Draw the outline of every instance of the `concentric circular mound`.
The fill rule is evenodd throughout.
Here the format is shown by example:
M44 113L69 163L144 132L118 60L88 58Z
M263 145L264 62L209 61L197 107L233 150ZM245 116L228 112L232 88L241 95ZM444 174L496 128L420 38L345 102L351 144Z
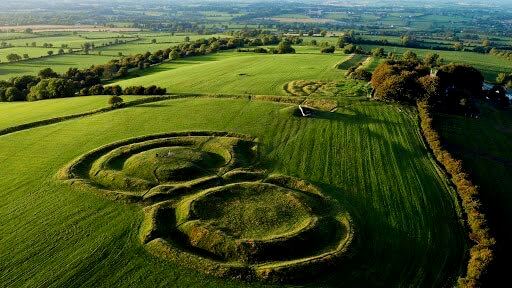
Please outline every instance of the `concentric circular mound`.
M336 91L336 83L332 82L321 81L301 80L296 80L285 84L283 87L286 93L293 96L333 96Z
M146 208L146 217L141 233L141 240L153 253L213 275L226 276L247 280L256 279L277 282L293 281L314 275L339 262L345 257L353 236L353 228L348 214L335 202L326 197L314 186L298 179L284 176L272 176L262 181L234 183L203 190L195 194L187 196L177 203L163 202Z
M113 143L94 150L80 157L62 169L59 173L59 178L77 184L83 184L109 195L134 199L165 194L174 191L186 188L222 180L221 176L227 172L239 167L250 167L255 160L256 141L249 136L220 132L187 132L146 136Z
M257 169L256 140L248 136L222 132L188 132L145 136L117 142L101 147L83 155L64 167L58 174L59 178L79 187L97 192L110 197L148 205L140 232L141 241L149 251L156 255L209 274L247 280L262 280L274 282L285 282L298 280L321 272L345 258L353 236L353 226L348 213L341 208L338 203L323 195L319 188L300 179L278 175L269 175L266 171Z

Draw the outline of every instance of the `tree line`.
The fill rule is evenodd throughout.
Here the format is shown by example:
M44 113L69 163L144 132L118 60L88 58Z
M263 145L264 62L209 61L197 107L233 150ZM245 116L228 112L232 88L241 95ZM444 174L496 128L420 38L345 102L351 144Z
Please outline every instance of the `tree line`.
M105 64L95 65L85 69L69 68L65 73L59 74L48 68L41 70L37 76L27 75L20 76L0 81L0 101L32 101L46 99L68 97L79 95L126 95L130 94L151 95L160 95L166 93L165 89L154 86L146 87L128 87L124 89L116 85L103 87L102 82L119 78L126 77L131 70L138 69L145 69L153 65L161 63L167 60L175 60L192 56L205 55L224 50L242 48L248 45L255 45L260 43L266 43L270 45L278 44L277 48L271 49L272 53L294 53L295 51L290 45L298 40L294 38L280 38L274 35L263 34L250 38L243 38L239 37L199 39L194 41L187 41L178 45L162 50L129 56L111 60Z
M468 65L450 64L437 67L429 65L428 59L421 60L417 58L404 60L388 60L380 64L373 73L371 80L374 98L389 101L394 101L406 104L414 105L419 101L425 102L430 108L440 112L462 114L471 116L478 114L477 101L488 101L500 108L508 107L510 102L505 93L484 93L482 88L484 79L480 71ZM487 97L492 94L492 98ZM499 88L493 88L492 91Z

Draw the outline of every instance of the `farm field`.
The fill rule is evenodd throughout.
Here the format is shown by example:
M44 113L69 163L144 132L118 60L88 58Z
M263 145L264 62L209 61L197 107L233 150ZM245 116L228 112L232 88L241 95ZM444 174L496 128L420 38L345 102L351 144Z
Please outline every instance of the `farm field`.
M31 58L38 58L44 56L48 56L48 51L53 51L54 55L58 53L59 48L50 48L22 47L14 47L12 48L6 48L0 49L0 61L2 62L6 62L8 61L6 57L7 55L12 54L14 53L19 55L22 56L26 54Z
M113 43L116 39L124 41L128 41L136 39L134 36L115 33L110 33L94 34L85 32L78 35L71 34L62 36L45 36L33 38L24 39L6 40L6 42L14 46L24 47L29 46L34 42L36 43L37 47L41 47L45 43L52 44L54 48L59 48L63 45L66 45L70 48L76 49L80 49L85 42L92 43L96 46L100 47L99 46L110 43Z
M449 151L462 160L474 180L480 189L481 197L485 206L490 225L497 239L497 259L494 264L495 268L491 268L488 276L489 282L498 285L508 277L508 271L502 267L507 267L507 261L512 254L512 250L509 245L512 238L508 223L512 220L509 212L512 207L512 196L509 191L512 184L510 173L512 166L512 152L510 148L512 144L512 110L501 111L489 106L485 105L480 107L483 111L478 119L456 116L440 115L439 126L441 135L448 145Z
M71 34L64 36L46 36L42 33L41 37L19 39L6 41L10 44L23 46L0 49L0 80L6 80L12 77L27 74L36 75L41 69L50 67L57 72L66 72L70 67L85 68L95 64L103 64L114 58L118 58L120 52L125 56L148 52L154 52L158 50L163 50L183 42L186 36L184 35L176 35L172 36L164 33L121 33L101 32L81 32L80 36ZM76 53L77 54L56 55L61 45L66 43L70 48L77 49L81 49L81 45L86 42L93 43L97 46L88 55ZM15 53L20 55L27 54L31 59L18 62L10 63L4 58L10 53ZM190 40L194 41L201 38L220 37L225 37L221 35L189 35ZM131 42L109 46L100 46L103 44L112 43L117 39ZM38 58L46 55L49 50L54 51L54 56L50 57ZM46 48L40 47L45 43L54 44L54 48ZM26 43L32 44L32 41L36 43L37 47L26 47ZM152 39L157 39L156 45L151 43ZM133 41L136 37L140 37L140 40ZM12 34L22 34L20 33L9 33Z
M149 85L156 83L174 93L227 94L241 94L286 95L283 85L291 81L299 79L304 80L323 80L327 81L344 80L343 71L336 69L335 65L348 56L342 55L301 54L275 55L261 55L250 53L227 52L191 58L163 64L146 70L142 76L116 82L123 87L137 85Z
M320 186L325 193L343 205L352 216L358 237L355 255L333 273L305 285L326 287L351 286L399 286L405 284L415 286L440 286L451 283L462 267L465 256L465 234L460 224L453 194L435 167L419 137L415 112L407 108L370 101L360 98L347 102L334 113L321 114L317 117L301 118L294 116L290 106L269 102L223 99L195 98L165 101L118 110L6 135L0 137L0 170L7 171L0 180L2 201L0 212L3 224L0 228L0 246L10 254L0 253L0 286L126 286L154 286L171 285L213 287L258 287L262 284L234 281L206 276L173 262L163 261L147 253L136 237L143 215L141 206L113 202L83 189L74 188L55 179L56 172L74 158L100 146L131 137L175 131L227 131L250 135L259 138L261 157L273 171L311 181ZM82 106L85 98L72 98L66 107ZM53 117L56 110L48 105L48 117ZM11 111L27 109L22 104ZM35 103L21 103L28 106Z
M0 102L0 130L17 125L43 120L50 118L58 117L86 112L97 109L108 107L107 101L109 97L103 96L89 96L87 97L74 97L39 101L31 103L15 102ZM124 96L124 100L127 102L144 97L142 96Z
M6 80L12 77L28 74L31 75L36 75L41 70L50 66L55 72L62 73L66 71L71 67L82 68L87 68L95 64L104 64L115 57L110 56L88 55L71 54L69 55L59 55L38 59L33 59L12 63L4 63L0 64L0 80Z

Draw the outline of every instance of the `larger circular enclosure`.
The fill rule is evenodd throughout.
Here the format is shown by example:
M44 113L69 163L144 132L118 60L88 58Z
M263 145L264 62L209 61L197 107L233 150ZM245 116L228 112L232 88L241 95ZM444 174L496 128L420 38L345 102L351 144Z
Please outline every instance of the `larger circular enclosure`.
M119 199L126 199L148 205L140 232L140 238L145 247L154 254L208 274L247 280L261 280L273 282L285 282L297 280L324 272L347 257L354 231L350 216L337 202L325 196L319 188L300 179L279 175L270 175L264 170L258 169L257 141L249 136L220 132L189 132L146 136L129 139L104 146L85 154L61 169L58 176L69 183Z

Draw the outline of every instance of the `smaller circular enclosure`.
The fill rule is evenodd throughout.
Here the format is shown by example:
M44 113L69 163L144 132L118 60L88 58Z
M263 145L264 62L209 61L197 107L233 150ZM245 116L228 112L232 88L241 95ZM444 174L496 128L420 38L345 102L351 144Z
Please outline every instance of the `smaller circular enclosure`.
M234 183L207 189L184 197L178 202L163 202L147 208L145 221L141 234L142 240L152 252L214 275L248 279L256 279L280 282L297 279L319 273L329 266L341 260L346 254L347 249L352 240L353 228L348 214L340 208L338 204L326 197L314 186L298 179L284 176L272 176L262 181Z

